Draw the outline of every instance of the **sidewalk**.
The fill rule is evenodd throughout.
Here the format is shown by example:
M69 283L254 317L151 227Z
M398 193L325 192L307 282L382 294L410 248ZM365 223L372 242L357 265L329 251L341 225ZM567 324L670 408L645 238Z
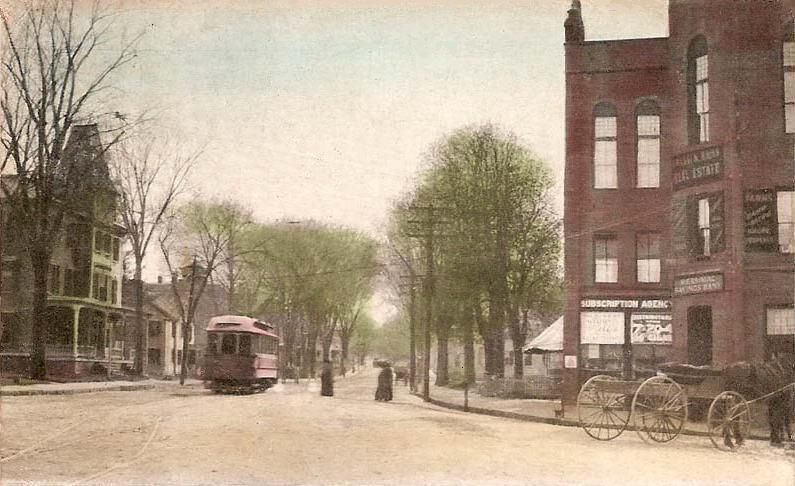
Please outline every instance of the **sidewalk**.
M446 387L438 387L431 384L430 389L430 402L439 406L474 413L554 425L580 427L577 406L568 406L561 412L561 400L525 399L506 399L495 397L484 397L478 394L475 386L470 389L468 395L468 406L465 410L465 395L464 390L451 389ZM754 425L751 431L751 439L768 440L769 436L766 421L766 414L762 414L759 410L752 410ZM689 420L681 432L684 434L708 437L706 421L694 422ZM422 397L422 387L420 382L416 395ZM631 419L627 430L634 430Z
M134 391L152 389L161 386L179 386L179 380L162 380L146 379L148 380L130 381L75 382L65 383L53 383L26 385L9 385L0 387L0 396L4 397L13 396L54 395L100 392L105 391ZM185 381L185 386L198 386L202 384L202 380L189 379Z

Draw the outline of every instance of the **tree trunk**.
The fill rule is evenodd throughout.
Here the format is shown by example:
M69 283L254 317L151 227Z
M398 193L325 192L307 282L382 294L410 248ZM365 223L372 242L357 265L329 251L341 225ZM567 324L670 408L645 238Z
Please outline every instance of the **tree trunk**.
M476 380L475 369L474 337L473 326L473 322L474 316L469 316L464 319L464 357L465 379L467 384L474 384Z
M308 376L310 378L315 378L316 372L316 353L317 337L317 333L310 333L307 346L308 370L309 371Z
M187 366L189 345L190 335L190 327L188 322L184 322L182 326L182 355L180 371L180 385L184 385L185 380L187 376Z
M513 365L514 367L514 378L523 378L524 361L522 348L523 348L526 337L526 331L523 332L521 324L515 321L511 326L512 345L513 349L514 361Z
M346 365L348 361L349 352L350 332L343 332L345 333L340 333L341 351L340 372L343 377L347 374Z
M47 313L47 280L49 268L50 255L44 250L32 250L30 254L34 280L33 296L32 337L30 363L31 378L35 380L44 380L47 374L46 367L46 351L48 318Z
M144 303L142 272L142 258L135 257L135 263L134 277L135 319L135 348L136 350L134 364L134 371L136 375L141 376L145 375L145 365L146 363L145 354L147 350L145 349L146 329L143 307Z
M449 337L449 327L447 323L437 323L437 365L435 386L447 386L449 383L449 349L448 345Z

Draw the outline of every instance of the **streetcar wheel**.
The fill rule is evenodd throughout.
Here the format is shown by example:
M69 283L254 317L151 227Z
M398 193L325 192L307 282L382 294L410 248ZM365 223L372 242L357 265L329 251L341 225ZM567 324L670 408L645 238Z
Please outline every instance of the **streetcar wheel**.
M602 382L616 381L614 377L603 375L598 375L591 378L582 386L577 399L577 407L580 425L587 434L597 440L606 441L614 439L620 435L626 428L629 418L629 409L625 395L608 391L599 387Z
M748 403L741 394L731 391L725 391L716 396L710 405L707 422L710 439L715 447L724 451L733 451L742 446L749 435L751 418Z
M687 405L686 396L681 386L666 376L655 376L644 381L636 391L632 404L632 411L633 423L639 436L645 441L652 441L660 443L666 443L671 441L679 435L687 419Z

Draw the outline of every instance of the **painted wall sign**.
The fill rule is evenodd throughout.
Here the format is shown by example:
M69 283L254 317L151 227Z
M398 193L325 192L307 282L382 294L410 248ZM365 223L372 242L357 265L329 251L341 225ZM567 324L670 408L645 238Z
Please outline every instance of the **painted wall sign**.
M671 314L633 313L631 316L631 344L672 344L672 318Z
M616 298L583 298L580 303L580 307L584 309L671 309L671 300L662 298L652 299L644 299L630 298L626 299Z
M711 292L723 290L724 286L724 280L722 272L706 274L683 276L676 277L674 280L674 295L682 295Z
M745 190L744 198L745 240L745 250L749 252L778 252L778 241L776 211L776 191L766 189Z
M722 178L723 177L724 165L722 149L719 145L700 149L673 157L673 172L672 176L673 186L675 190Z
M580 312L580 344L624 344L624 312L597 312Z
M577 367L577 356L575 355L565 355L564 358L564 367L568 369L576 369Z

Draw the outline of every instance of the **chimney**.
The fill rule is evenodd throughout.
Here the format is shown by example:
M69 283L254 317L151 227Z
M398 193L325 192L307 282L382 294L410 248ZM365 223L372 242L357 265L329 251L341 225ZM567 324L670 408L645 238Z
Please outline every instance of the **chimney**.
M581 4L580 0L573 0L570 8L568 11L568 16L564 23L565 35L565 43L580 43L585 40L584 27L581 12Z

